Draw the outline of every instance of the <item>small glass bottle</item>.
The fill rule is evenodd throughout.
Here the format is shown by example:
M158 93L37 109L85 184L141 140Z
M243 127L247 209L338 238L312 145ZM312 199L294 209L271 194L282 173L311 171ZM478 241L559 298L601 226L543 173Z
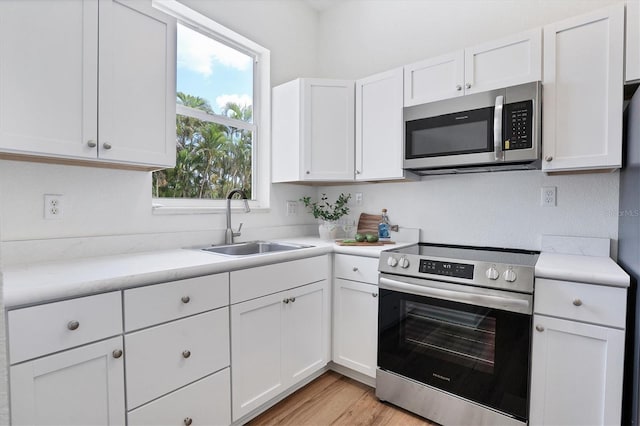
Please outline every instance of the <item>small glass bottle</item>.
M387 213L387 209L382 209L382 217L381 221L378 226L378 235L379 239L387 239L387 241L390 237L390 226L389 219Z

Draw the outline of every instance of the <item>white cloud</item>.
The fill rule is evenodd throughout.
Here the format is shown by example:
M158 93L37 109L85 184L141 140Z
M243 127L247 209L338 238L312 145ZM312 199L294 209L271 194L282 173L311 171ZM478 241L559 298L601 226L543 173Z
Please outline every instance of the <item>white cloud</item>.
M192 30L181 25L178 25L178 34L177 38L178 44L178 54L177 61L178 67L183 67L208 77L212 74L212 62L215 61L227 66L234 68L240 71L246 71L252 64L252 59L248 56Z
M228 102L234 103L240 106L245 106L252 105L252 99L249 95L243 94L244 95L232 94L223 94L223 95L216 97L216 103L221 110Z

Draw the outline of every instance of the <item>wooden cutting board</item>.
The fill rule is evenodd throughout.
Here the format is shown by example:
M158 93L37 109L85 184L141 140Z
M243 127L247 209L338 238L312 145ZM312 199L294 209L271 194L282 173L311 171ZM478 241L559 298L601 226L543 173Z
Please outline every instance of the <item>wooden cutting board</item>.
M378 234L378 226L382 220L382 216L364 213L361 213L359 219L357 226L357 233L364 234L368 233L373 234Z

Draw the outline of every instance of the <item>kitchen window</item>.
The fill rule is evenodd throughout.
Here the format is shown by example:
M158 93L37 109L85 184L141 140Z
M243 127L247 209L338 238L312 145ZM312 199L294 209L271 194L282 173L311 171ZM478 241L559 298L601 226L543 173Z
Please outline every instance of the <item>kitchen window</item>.
M267 208L269 198L269 116L270 112L269 51L202 15L175 1L155 1L154 6L177 17L176 112L176 168L156 171L152 176L154 213L183 213L206 212L223 208L226 195L231 189L240 188L250 195L252 208Z

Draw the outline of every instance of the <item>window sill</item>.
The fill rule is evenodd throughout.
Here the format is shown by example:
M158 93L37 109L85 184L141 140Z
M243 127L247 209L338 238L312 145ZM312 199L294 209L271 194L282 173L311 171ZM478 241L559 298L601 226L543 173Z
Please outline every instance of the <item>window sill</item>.
M171 205L174 203L162 203L164 202L154 200L152 207L152 215L183 215L206 214L226 214L226 200L218 200L208 202L209 205ZM271 209L262 206L256 201L249 201L249 206L252 213L268 213ZM244 212L244 207L237 199L233 199L231 208L232 212Z

